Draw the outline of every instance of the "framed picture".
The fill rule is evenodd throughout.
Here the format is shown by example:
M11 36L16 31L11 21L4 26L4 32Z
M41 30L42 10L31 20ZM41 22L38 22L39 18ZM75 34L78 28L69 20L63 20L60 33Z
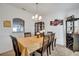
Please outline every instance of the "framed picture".
M10 20L6 20L4 21L3 22L3 26L6 27L11 27L11 21Z
M63 20L61 20L55 19L54 21L50 21L50 25L53 26L51 25L55 26L60 25L58 24L63 25Z
M54 21L50 21L50 25L56 26L61 22L59 20L55 19Z

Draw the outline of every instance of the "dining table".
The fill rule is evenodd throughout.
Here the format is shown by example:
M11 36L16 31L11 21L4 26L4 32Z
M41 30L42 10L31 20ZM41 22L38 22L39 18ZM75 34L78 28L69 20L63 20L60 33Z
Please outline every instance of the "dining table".
M29 56L31 56L29 55L42 47L43 39L43 37L39 37L39 38L36 36L32 36L30 37L26 37L16 38L18 39L18 43L21 54L21 55L25 56L23 55Z

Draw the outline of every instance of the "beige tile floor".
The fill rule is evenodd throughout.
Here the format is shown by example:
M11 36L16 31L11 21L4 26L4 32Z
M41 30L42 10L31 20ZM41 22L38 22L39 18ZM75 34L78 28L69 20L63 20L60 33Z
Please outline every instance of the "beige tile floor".
M74 52L65 47L58 45L56 47L55 46L53 51L50 52L52 52L51 55L48 56L79 56L79 52L77 51L78 52ZM13 50L2 54L0 54L0 56L14 56L14 51ZM40 56L40 54L36 52L35 54L36 56ZM46 52L45 51L44 56L46 56Z

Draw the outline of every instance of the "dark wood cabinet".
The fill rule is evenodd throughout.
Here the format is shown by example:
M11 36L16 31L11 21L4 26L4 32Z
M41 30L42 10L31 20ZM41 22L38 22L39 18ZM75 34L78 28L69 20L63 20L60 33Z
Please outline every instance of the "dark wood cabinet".
M73 40L74 42L72 35L72 34L67 33L66 40L66 47L72 50L73 50Z
M41 32L40 31L45 29L45 25L44 22L36 22L35 25L35 36L37 32Z
M79 50L79 34L75 34L74 30L75 31L75 26L74 25L75 24L75 21L79 20L79 18L74 18L74 16L71 16L67 18L67 20L66 20L66 47L69 48L70 50L72 50L72 51L78 51ZM68 23L70 23L68 24ZM69 24L71 24L69 25Z

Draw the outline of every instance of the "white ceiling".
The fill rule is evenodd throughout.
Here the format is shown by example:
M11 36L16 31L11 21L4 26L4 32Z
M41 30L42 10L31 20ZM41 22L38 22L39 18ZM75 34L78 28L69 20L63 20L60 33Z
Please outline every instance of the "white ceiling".
M46 15L50 13L61 12L65 12L70 10L73 9L79 8L79 4L77 3L39 3L38 6L38 14L42 15ZM24 10L34 14L36 11L36 4L32 3L10 3L10 5L14 6L21 9L25 9Z

